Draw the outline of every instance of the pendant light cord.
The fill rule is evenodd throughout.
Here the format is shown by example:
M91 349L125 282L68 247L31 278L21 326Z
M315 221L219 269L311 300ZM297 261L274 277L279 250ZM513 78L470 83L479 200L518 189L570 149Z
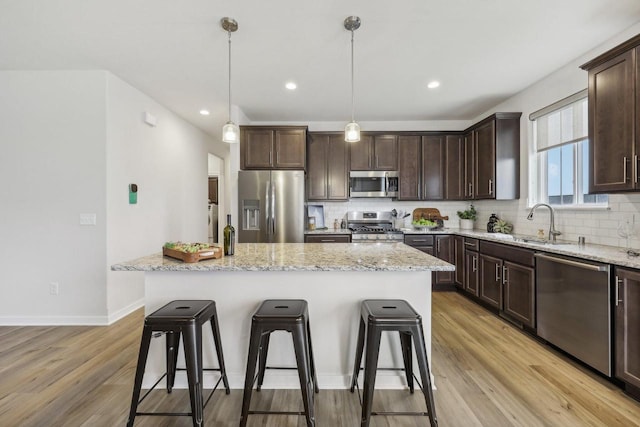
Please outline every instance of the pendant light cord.
M228 82L229 80L228 89L228 120L231 121L231 31L228 31Z
M354 122L354 68L354 31L352 28L351 33L351 75L352 107L352 120L350 121Z

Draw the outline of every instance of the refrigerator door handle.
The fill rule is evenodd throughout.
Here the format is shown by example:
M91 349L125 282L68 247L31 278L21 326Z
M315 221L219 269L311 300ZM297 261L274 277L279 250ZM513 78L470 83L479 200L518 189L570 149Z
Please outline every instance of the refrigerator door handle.
M274 235L276 234L276 211L275 207L276 197L276 187L275 183L271 182L271 220L272 225L271 234Z
M265 188L265 225L266 235L269 236L271 227L270 218L270 182L267 182Z

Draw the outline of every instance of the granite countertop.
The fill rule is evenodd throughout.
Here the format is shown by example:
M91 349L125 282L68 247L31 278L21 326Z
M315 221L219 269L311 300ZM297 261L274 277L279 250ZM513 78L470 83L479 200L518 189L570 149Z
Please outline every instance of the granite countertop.
M163 256L159 253L131 261L111 265L113 271L452 271L456 269L453 265L401 243L279 243L275 244L261 243L244 243L236 245L235 255L193 263L186 263Z
M634 257L627 255L623 248L610 246L592 244L578 245L577 242L570 242L559 240L557 244L545 244L533 242L524 242L520 240L523 238L531 238L531 236L516 235L510 235L498 233L489 233L485 231L475 230L463 230L450 228L441 230L434 231L409 229L403 229L404 234L450 234L490 241L508 245L530 249L542 252L571 256L587 260L635 268L640 269L640 257Z
M303 232L306 234L344 234L348 235L352 234L350 229L335 229L331 227L332 228L321 229L309 230L307 229Z

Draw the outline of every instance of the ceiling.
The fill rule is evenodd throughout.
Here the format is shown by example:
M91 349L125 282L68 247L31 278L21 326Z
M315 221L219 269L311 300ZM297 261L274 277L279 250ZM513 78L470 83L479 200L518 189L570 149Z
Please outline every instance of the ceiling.
M350 33L342 27L344 18L354 14L362 19L362 27L355 32L355 81L356 121L470 120L613 36L640 21L640 0L454 0L352 1L234 0L0 0L0 69L107 69L218 139L222 123L227 120L227 33L220 27L219 20L226 15L237 19L240 29L232 35L233 101L251 121L348 121L351 113L350 76ZM439 80L443 85L432 91L425 87L430 80ZM283 87L288 79L297 82L298 90L290 91ZM213 114L206 118L197 112L205 107Z

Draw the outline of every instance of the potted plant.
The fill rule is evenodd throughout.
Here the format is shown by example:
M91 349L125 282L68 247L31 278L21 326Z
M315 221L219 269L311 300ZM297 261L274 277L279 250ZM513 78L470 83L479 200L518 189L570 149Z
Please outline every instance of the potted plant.
M473 205L470 205L469 209L462 211L457 211L457 214L460 219L460 229L467 230L473 230L474 226L474 222L477 218L477 212Z

